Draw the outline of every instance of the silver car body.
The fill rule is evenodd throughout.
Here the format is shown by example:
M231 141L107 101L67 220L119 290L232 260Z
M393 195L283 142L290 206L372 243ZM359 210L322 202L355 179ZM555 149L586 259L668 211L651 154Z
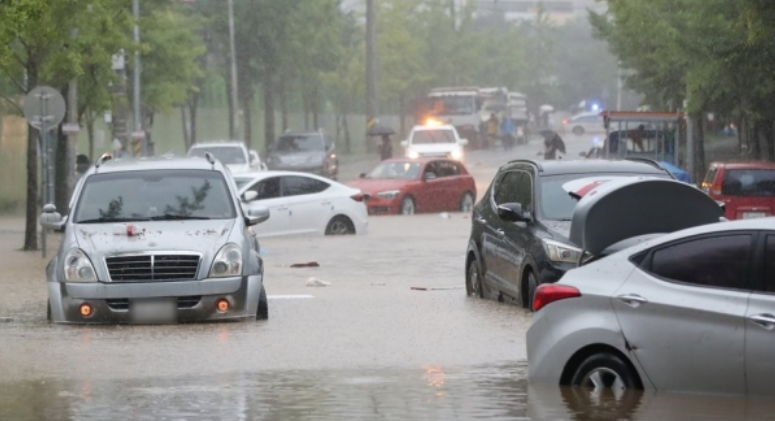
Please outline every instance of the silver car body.
M636 370L645 388L672 391L732 394L775 395L775 366L772 362L772 351L775 347L775 296L747 288L737 289L709 287L668 280L652 275L631 260L633 256L660 246L706 235L749 233L759 235L752 249L756 263L763 265L765 260L763 240L771 236L775 240L775 218L708 224L680 231L649 240L568 272L557 284L576 287L582 296L552 302L536 313L527 334L529 377L534 382L560 383L579 361L578 356L602 350L612 351L626 358ZM745 278L746 285L754 281Z
M51 320L58 323L110 323L130 321L129 305L135 300L161 298L177 300L177 321L224 320L242 320L256 317L260 293L263 287L263 263L257 252L257 243L249 228L250 218L244 216L231 175L218 161L211 163L202 158L158 158L150 159L108 161L92 167L79 182L71 202L70 215L77 211L78 197L84 190L89 178L95 174L132 172L152 170L202 170L219 172L223 177L235 212L236 218L206 220L144 221L133 224L144 232L138 236L116 232L125 224L105 223L78 224L68 217L62 221L64 232L60 248L48 265L46 272ZM188 279L160 281L145 281L126 279L119 281L113 280L107 264L108 259L134 257L150 262L150 268L155 267L155 261L180 255L196 262L195 274ZM210 271L215 256L223 246L230 243L238 245L242 256L242 276L210 278ZM63 257L73 248L79 248L92 263L97 282L65 282ZM216 311L215 302L225 298L231 305L227 312ZM78 311L81 304L90 304L95 311L88 317L83 317ZM42 223L48 218L44 212Z

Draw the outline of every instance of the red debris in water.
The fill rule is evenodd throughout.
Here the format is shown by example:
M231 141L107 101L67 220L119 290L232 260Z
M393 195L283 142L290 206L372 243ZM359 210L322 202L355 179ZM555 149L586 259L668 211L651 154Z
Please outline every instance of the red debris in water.
M310 261L312 262L302 263L297 263L290 265L291 268L295 268L312 267L320 267L319 263L315 261Z

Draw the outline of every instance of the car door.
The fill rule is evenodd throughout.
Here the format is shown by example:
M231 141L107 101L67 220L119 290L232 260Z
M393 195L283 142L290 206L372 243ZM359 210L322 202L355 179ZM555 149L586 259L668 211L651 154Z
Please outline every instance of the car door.
M744 318L750 293L751 266L753 233L749 232L732 232L701 236L662 245L650 252L611 298L613 307L619 320L627 346L631 351L657 389L737 394L745 393L745 325Z
M775 348L775 261L772 257L775 252L775 232L766 232L761 235L760 250L763 245L762 264L757 266L763 269L762 276L758 276L751 295L746 313L745 330L745 351L747 394L752 395L764 395L771 396L775 395L775 359L773 355Z
M438 166L438 161L431 161L426 164L422 176L420 190L415 199L418 212L436 212L443 209L444 199L444 182L443 177L439 177L439 173L442 169Z
M504 222L503 228L505 233L503 244L504 249L500 255L504 260L502 264L503 274L506 284L506 292L515 300L520 299L520 285L522 272L530 243L534 222ZM524 212L534 215L534 180L532 172L522 170L516 185L507 200L513 203L520 203Z
M331 201L321 193L331 185L315 178L299 175L281 176L282 194L288 207L289 233L309 233L321 231L327 221Z
M516 299L519 290L516 286L516 282L510 279L511 266L517 261L521 262L524 258L524 251L518 251L509 235L515 235L516 224L501 219L498 215L497 206L503 204L516 202L520 199L516 193L521 187L522 178L527 173L519 170L507 171L500 176L493 188L494 193L490 200L487 219L489 223L483 228L482 241L482 257L485 268L484 281L491 287Z
M265 207L270 213L270 218L264 222L252 227L258 237L267 236L282 235L287 233L289 229L289 220L288 207L286 203L286 199L282 197L281 188L280 177L270 177L254 182L246 191L254 191L258 195L255 200L243 205L247 210Z
M443 208L447 211L459 211L462 197L464 191L460 168L458 163L450 160L444 160L443 164L445 168L444 187L444 192L445 200Z

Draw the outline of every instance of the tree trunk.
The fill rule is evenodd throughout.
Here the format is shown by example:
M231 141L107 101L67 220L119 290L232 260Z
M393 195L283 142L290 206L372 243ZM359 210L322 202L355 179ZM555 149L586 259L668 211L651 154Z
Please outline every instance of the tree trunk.
M235 140L237 137L236 128L234 124L235 120L234 116L237 111L233 109L232 95L231 90L231 83L226 83L225 88L227 93L228 107L229 122L228 123L230 140ZM230 76L227 79L227 81L231 81Z
M304 121L304 126L305 130L309 130L309 118L310 110L309 97L307 93L304 93L302 96L303 107Z
M265 156L267 156L269 151L269 147L273 141L275 136L275 122L274 120L275 116L274 91L275 87L274 84L272 72L268 72L264 77L264 119L265 123L264 128L264 139L265 137L264 152Z
M345 149L346 153L350 154L351 152L351 139L349 131L347 116L347 114L344 110L342 113L342 119L343 129L345 140Z
M744 117L741 117L741 118L733 120L736 128L737 128L738 151L739 154L742 154L743 150L743 137L742 132L744 121Z
M286 131L289 127L289 115L287 99L288 94L287 91L287 83L285 75L281 75L279 81L278 91L280 96L281 118L282 132Z
M317 89L314 89L311 96L311 107L313 123L313 130L318 130L321 128L319 122L319 97Z
M200 93L194 93L191 97L189 104L189 113L190 141L190 146L196 144L197 140L197 125L198 105L200 98Z
M38 132L30 126L28 126L27 149L27 187L25 237L23 250L38 250L37 224L38 208L37 204L38 196ZM32 60L28 60L27 67L28 86L35 87L38 83L38 73L37 64Z
M704 131L704 117L705 113L699 113L695 118L695 127L694 158L695 162L694 171L692 175L692 180L702 180L706 171L704 139L705 138Z
M763 126L763 132L765 144L766 146L767 160L771 161L775 161L775 139L772 137L775 136L775 126L773 120L766 120Z
M402 136L406 132L405 127L406 129L406 102L404 96L405 95L401 95L399 99L399 103L400 125L400 132ZM454 8L454 4L452 7Z
M187 107L185 105L181 105L180 108L181 120L183 132L184 147L187 152L191 145L190 138L190 131L189 124L187 119L186 110Z
M64 215L68 212L69 196L70 192L68 182L69 173L74 170L71 166L68 157L69 137L62 132L60 127L56 132L55 165L54 169L55 173L54 186L55 191L54 198L54 203L59 213Z

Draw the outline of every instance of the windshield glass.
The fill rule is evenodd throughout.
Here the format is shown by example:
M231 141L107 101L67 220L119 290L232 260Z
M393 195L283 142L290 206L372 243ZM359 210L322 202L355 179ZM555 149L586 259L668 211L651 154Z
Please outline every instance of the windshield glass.
M468 115L476 113L476 103L474 95L462 95L460 96L454 96L436 97L432 98L431 103L432 109L436 115Z
M236 146L213 146L211 147L193 147L189 153L189 156L198 157L205 157L205 153L209 152L222 163L226 165L242 164L246 164L247 162L243 149Z
M411 141L412 144L433 144L455 143L455 135L453 131L448 129L442 129L438 130L419 130L414 132Z
M373 179L413 179L418 178L421 170L421 164L417 162L384 162L381 163L365 176L366 178Z
M573 215L573 212L578 201L574 199L562 188L563 184L573 180L584 178L602 176L637 176L646 175L657 178L672 178L666 174L601 173L583 173L581 174L567 174L541 177L541 185L539 207L540 214L543 219L549 220L570 221Z
M199 170L154 170L99 174L91 175L85 182L76 209L74 222L86 222L146 220L166 215L206 219L226 219L235 217L235 212L226 181L220 172Z
M775 196L775 170L757 169L735 169L726 171L722 183L722 195L737 196L760 197L770 197Z
M287 135L281 137L277 142L274 149L276 152L285 153L309 152L316 151L324 151L324 145L322 137L318 135Z

